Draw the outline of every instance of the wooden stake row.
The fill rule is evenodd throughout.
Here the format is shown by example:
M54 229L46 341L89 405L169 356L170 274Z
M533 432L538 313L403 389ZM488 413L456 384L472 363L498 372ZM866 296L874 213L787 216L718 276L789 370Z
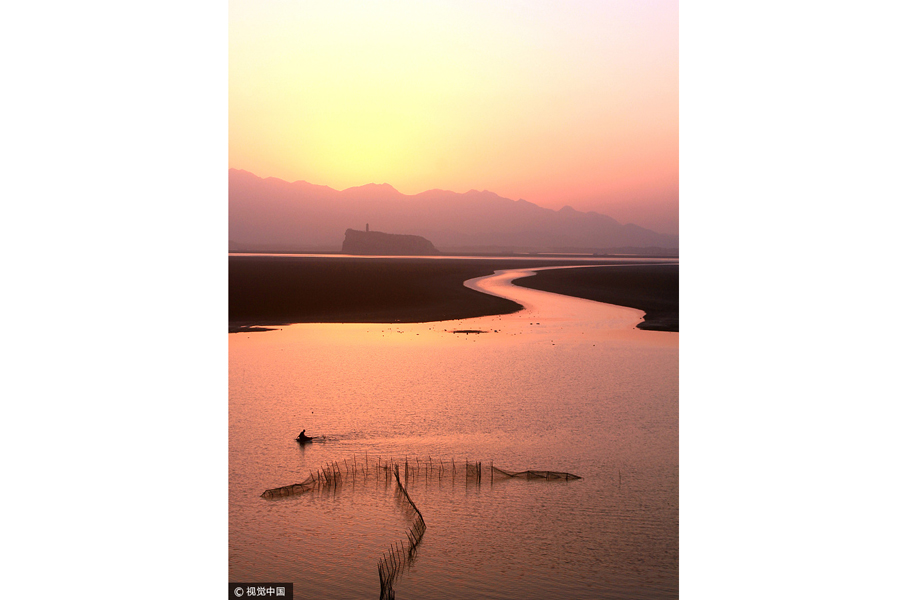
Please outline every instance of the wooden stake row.
M345 458L340 462L334 461L325 465L302 482L264 491L261 496L268 499L295 495L310 491L336 488L347 480L355 482L357 477L362 477L365 481L370 476L380 475L384 477L385 484L389 483L392 474L402 463L404 476L404 485L408 485L410 479L429 478L436 477L440 482L446 474L450 474L451 482L455 483L457 471L461 471L467 484L471 481L480 485L485 468L481 461L471 462L466 458L458 467L453 457L448 462L443 459L434 460L430 457L425 461L416 457L412 463L406 457L402 462L392 458L384 459L376 457L375 461L370 461L366 453L364 461L357 461L355 454L351 460ZM515 477L528 479L563 480L576 480L582 478L571 473L550 471L530 470L515 472L504 470L494 466L492 461L488 467L490 474L490 482L493 483L494 477Z
M414 510L416 514L412 524L406 533L407 540L398 544L392 544L388 552L384 553L378 564L379 577L381 588L381 600L394 599L393 584L406 567L410 565L415 557L417 548L423 537L426 527L422 514L408 493L400 478L399 465L394 465L393 472L396 483L402 496ZM405 461L405 475L408 475L408 461Z
M384 476L385 486L389 483L392 475L397 485L398 493L413 509L416 515L406 533L406 540L391 545L378 562L378 568L382 600L394 600L393 585L402 572L412 564L426 529L425 521L421 512L410 496L406 487L411 475L415 480L423 473L426 481L431 477L437 477L439 481L448 473L454 483L457 471L456 458L432 460L430 456L426 461L415 457L412 464L407 456L401 463L393 458L383 459L377 456L373 462L366 453L363 460L357 461L355 454L351 460L345 459L340 462L334 461L322 467L302 482L264 491L261 496L267 499L296 495L315 490L337 489L347 479L355 483L358 475L365 481L370 476ZM491 484L496 473L498 477L552 480L563 479L567 481L582 478L573 474L562 472L530 470L514 472L496 468L491 461L489 467ZM466 458L459 466L467 485L471 479L479 486L484 469L481 461L471 462ZM400 467L402 463L404 478L400 480Z

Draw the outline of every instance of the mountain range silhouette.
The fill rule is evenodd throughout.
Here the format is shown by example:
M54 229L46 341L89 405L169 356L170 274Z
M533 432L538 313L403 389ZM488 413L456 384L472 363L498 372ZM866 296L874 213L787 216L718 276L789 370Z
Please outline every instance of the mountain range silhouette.
M658 233L633 224L622 224L611 217L594 212L582 212L567 206L556 211L522 200L505 199L493 192L472 190L462 193L434 189L414 195L404 195L388 184L369 184L340 191L303 181L289 182L275 178L261 178L246 170L229 169L229 251L339 251L347 229L363 229L368 222L378 231L426 237L439 251L517 251L522 252L593 251L628 247L634 249L667 249L673 253L678 246L678 236Z

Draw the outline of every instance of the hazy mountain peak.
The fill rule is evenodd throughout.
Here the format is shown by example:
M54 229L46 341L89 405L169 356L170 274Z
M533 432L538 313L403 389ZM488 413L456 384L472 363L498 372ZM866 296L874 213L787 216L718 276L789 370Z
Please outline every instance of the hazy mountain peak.
M375 184L377 183L370 183L359 186L348 188L343 191L351 190L380 191L389 191L399 193L394 187L387 183Z
M249 171L239 169L229 168L229 180L230 184L239 183L248 183L269 182L273 185L277 186L314 189L323 192L337 192L334 189L324 185L313 184L303 180L298 180L291 182L273 176L263 178Z
M340 195L345 198L380 200L386 200L401 199L408 198L390 185L386 183L378 184L370 183L364 185L347 188L341 191Z

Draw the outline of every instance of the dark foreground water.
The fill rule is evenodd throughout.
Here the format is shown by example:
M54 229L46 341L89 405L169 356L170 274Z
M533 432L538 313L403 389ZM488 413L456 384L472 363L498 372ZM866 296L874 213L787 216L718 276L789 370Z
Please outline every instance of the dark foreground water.
M270 501L259 496L264 490L302 481L325 464L361 465L385 459L477 461L510 470L538 469L573 472L584 479L572 481L482 478L480 484L464 477L410 477L408 489L428 525L414 561L395 584L396 598L674 598L678 596L678 334L635 330L640 311L510 286L508 280L520 274L506 274L474 284L525 304L527 310L513 315L427 324L300 324L273 332L230 335L229 528L229 576L232 581L294 581L295 598L378 598L378 560L391 545L401 542L410 523L409 508L398 500L395 483L373 475L347 479L341 486ZM292 439L303 429L327 439L301 447ZM480 330L486 333L457 333L453 330Z

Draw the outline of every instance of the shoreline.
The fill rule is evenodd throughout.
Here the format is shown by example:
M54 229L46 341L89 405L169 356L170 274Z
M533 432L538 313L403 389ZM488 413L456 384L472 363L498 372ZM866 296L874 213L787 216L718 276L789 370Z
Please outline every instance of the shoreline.
M536 276L519 280L533 282L543 273L604 271L590 266L616 265L618 269L647 269L652 267L621 267L621 263L601 258L587 262L582 260L546 260L524 261L520 258L474 258L470 259L384 258L348 257L339 259L319 257L277 256L229 256L229 333L266 331L281 326L297 323L399 323L443 321L512 313L522 309L518 303L467 288L462 283L469 279L490 275L500 269L559 266L583 266L587 268L541 271ZM548 287L524 286L597 301L596 275L541 278L540 284ZM643 325L651 320L651 310L628 303L636 296L653 299L654 274L632 281L633 290L628 289L628 282L618 281L618 295L606 293L603 297L624 300L619 302L604 299L600 301L644 310L648 314ZM677 332L677 264L674 268L676 285L674 313ZM668 306L671 318L671 297L656 298Z

